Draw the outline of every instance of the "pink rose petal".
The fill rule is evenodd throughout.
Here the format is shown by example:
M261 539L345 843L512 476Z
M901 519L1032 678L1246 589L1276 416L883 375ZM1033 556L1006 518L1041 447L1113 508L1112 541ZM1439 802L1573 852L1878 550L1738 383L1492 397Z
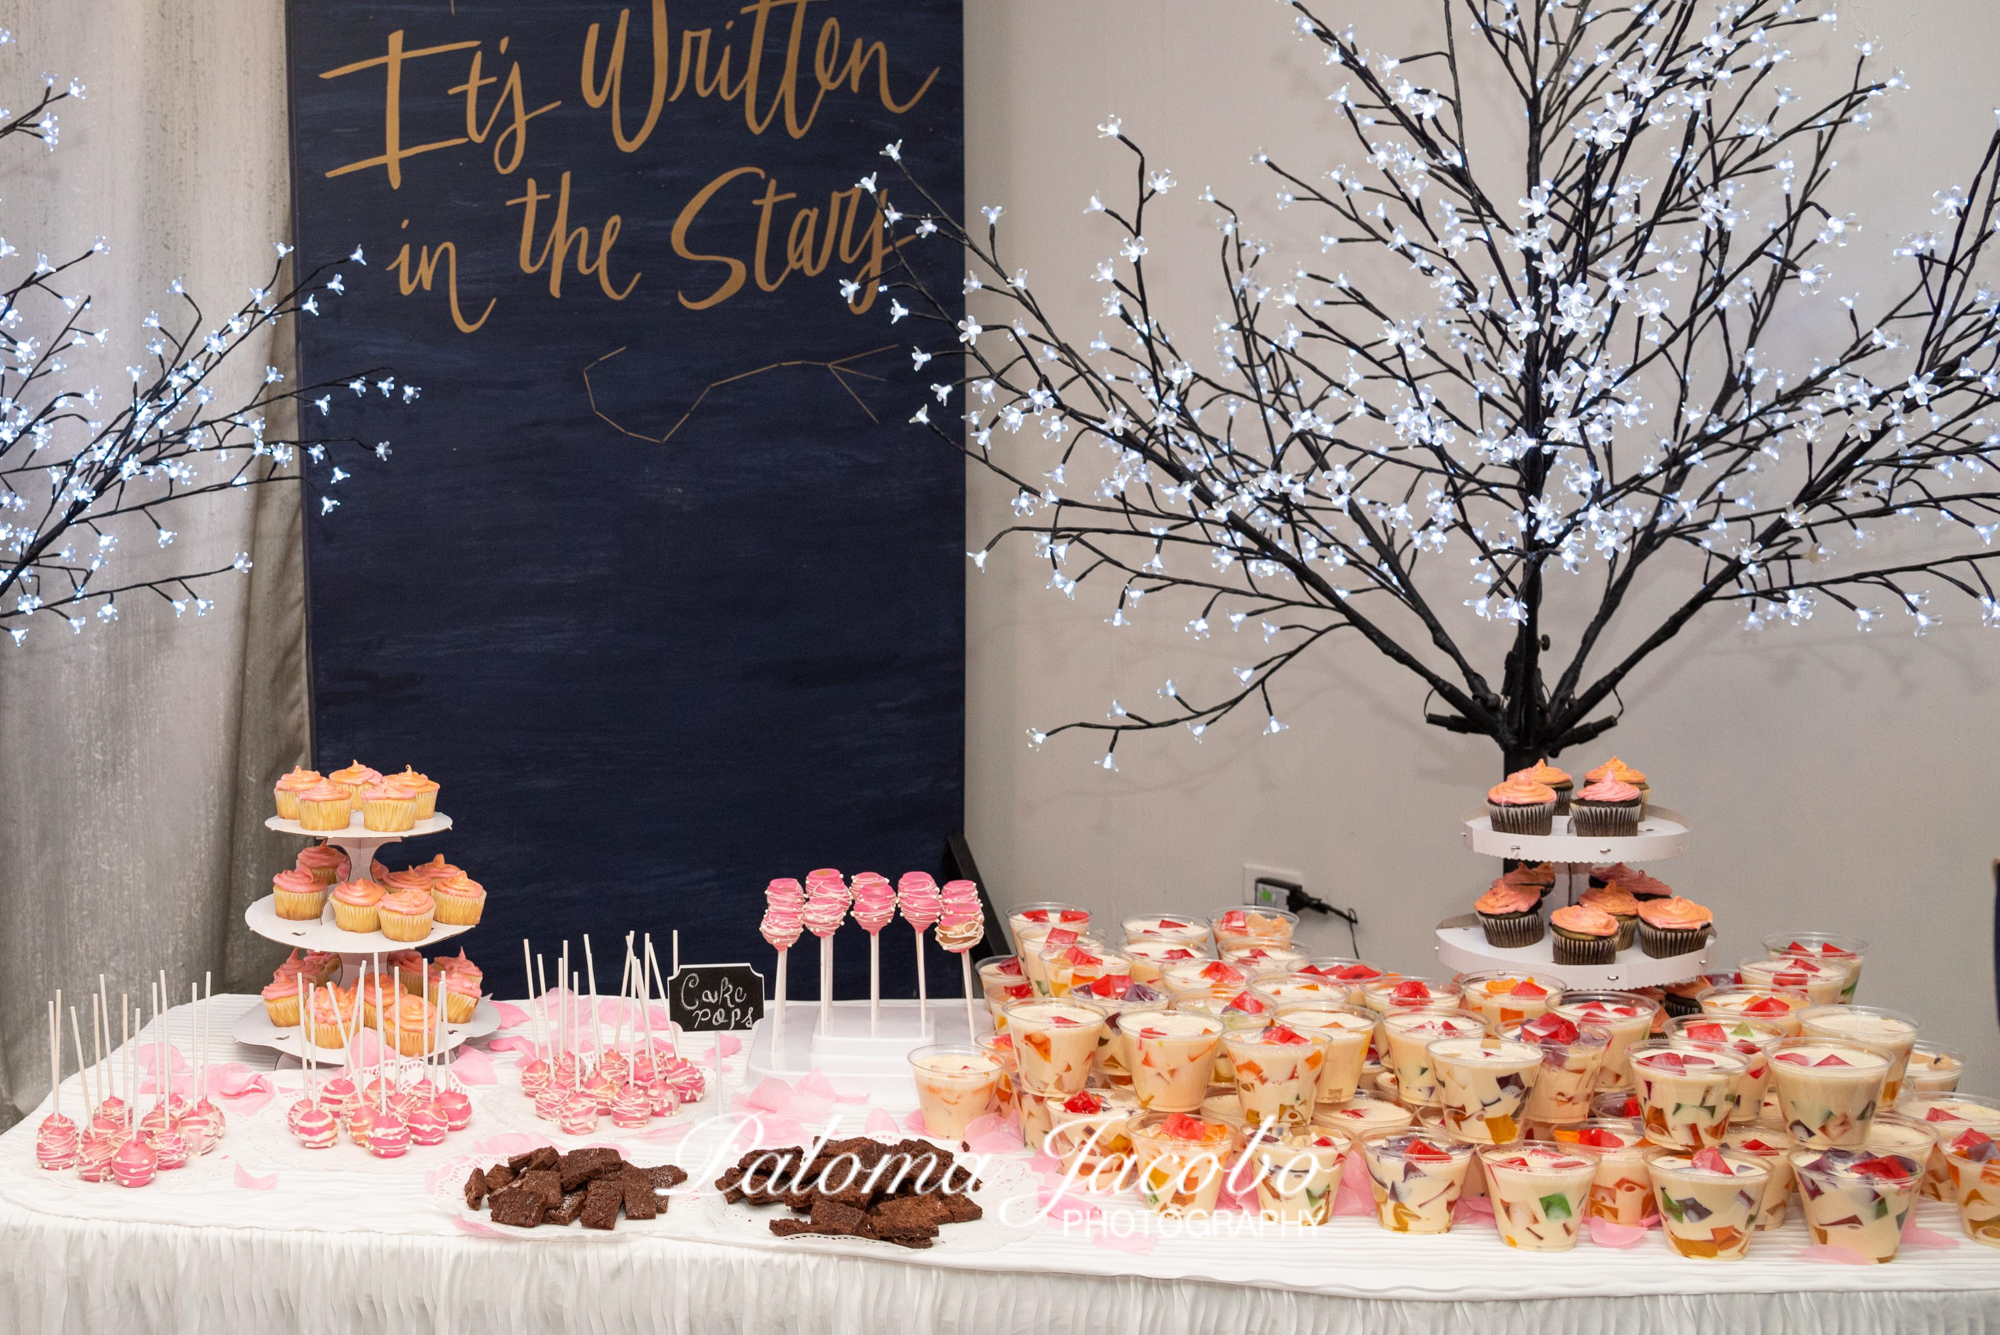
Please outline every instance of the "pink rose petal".
M497 1083L492 1059L484 1052L468 1047L460 1047L451 1063L452 1074L461 1081L468 1084L484 1085Z
M491 1158L502 1158L524 1153L553 1143L547 1137L523 1132L507 1132L494 1135L478 1141L472 1147L476 1155Z
M1817 1262L1850 1265L1874 1265L1873 1261L1848 1248L1821 1244L1815 1244L1794 1250L1791 1254L1795 1259Z
M1041 1174L1052 1174L1060 1177L1064 1171L1060 1160L1039 1149L1027 1163L1029 1170Z
M515 1028L528 1024L531 1018L527 1012L513 1004L499 1001L489 1002L497 1012L502 1028Z
M349 1046L349 1055L352 1066L372 1066L384 1049L376 1032L372 1029L363 1029L359 1034L354 1036Z
M1646 1240L1649 1229L1643 1226L1627 1226L1600 1217L1592 1216L1587 1221L1587 1226L1594 1245L1623 1249L1636 1247Z
M1376 1212L1368 1171L1360 1151L1350 1151L1346 1156L1334 1201L1330 1208L1330 1214L1338 1216L1373 1216Z
M462 1232L476 1236L500 1238L506 1238L512 1235L490 1226L461 1216L454 1216L452 1221L455 1228Z
M717 1035L716 1044L721 1056L725 1058L739 1054L742 1050L741 1041L731 1035L725 1033Z
M1100 1249L1131 1254L1146 1254L1154 1250L1160 1241L1156 1235L1136 1231L1124 1236L1102 1231L1092 1233L1092 1244Z
M1933 1231L1910 1222L1906 1226L1902 1235L1902 1245L1931 1249L1956 1249L1960 1244L1959 1240L1944 1234Z
M487 1048L489 1052L518 1052L530 1055L530 1060L534 1060L538 1050L529 1038L515 1035L504 1035L487 1040Z
M896 1122L888 1112L880 1108L876 1108L869 1111L863 1130L868 1136L879 1138L893 1138L897 1136L898 1130Z
M1490 1199L1483 1197L1462 1199L1454 1203L1452 1214L1454 1224L1476 1221L1493 1221L1494 1213Z
M237 1187L260 1191L274 1190L279 1180L276 1172L262 1177L252 1174L239 1162L234 1168L234 1182Z
M793 1089L788 1083L775 1077L767 1077L756 1086L738 1098L739 1108L785 1115L790 1114L793 1104Z
M921 1108L913 1111L905 1118L904 1125L906 1129L918 1135L927 1136L931 1134L922 1113Z

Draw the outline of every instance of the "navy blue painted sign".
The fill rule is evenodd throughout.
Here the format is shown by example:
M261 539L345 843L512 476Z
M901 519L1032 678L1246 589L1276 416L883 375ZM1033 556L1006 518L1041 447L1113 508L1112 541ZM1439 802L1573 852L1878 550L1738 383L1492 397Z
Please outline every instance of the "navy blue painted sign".
M345 295L300 327L302 372L311 379L382 365L423 389L414 418L396 421L392 459L308 496L307 550L316 763L325 770L358 758L387 772L411 763L440 781L453 833L384 854L392 868L442 851L489 889L485 921L465 942L497 966L519 937L678 930L706 958L766 959L756 929L766 879L813 869L937 870L945 835L961 826L963 501L961 463L907 420L926 390L874 280L886 262L882 195L862 184L894 140L918 151L953 208L962 146L959 0L420 0L291 0L290 43L297 237L306 266L363 247ZM917 248L936 285L956 291L956 255ZM859 932L836 981L848 996L866 990ZM816 996L815 951L798 951L792 987ZM889 987L908 990L908 951L884 953Z

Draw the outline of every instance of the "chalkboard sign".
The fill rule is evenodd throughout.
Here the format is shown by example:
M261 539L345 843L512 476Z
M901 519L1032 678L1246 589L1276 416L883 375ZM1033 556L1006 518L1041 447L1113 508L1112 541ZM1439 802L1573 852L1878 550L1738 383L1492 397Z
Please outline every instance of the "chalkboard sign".
M733 964L681 965L668 980L667 994L669 1018L687 1032L749 1030L764 1013L764 979L751 964Z

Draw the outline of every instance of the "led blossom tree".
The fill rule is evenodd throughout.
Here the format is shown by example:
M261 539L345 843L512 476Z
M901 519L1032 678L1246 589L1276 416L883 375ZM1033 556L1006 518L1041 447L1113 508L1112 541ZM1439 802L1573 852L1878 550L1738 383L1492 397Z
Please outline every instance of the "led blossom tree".
M90 327L91 298L72 289L80 267L107 248L101 238L80 255L58 262L39 254L25 275L0 282L0 624L20 644L37 614L55 617L79 634L91 620L116 621L120 594L156 593L176 614L205 614L214 604L201 590L207 580L252 568L247 552L207 570L170 568L158 555L138 559L123 580L112 569L122 536L131 529L159 549L171 546L178 534L167 524L196 498L275 482L303 480L306 460L321 467L327 487L349 476L335 461L337 451L387 460L390 444L331 438L285 439L271 434L266 415L289 400L301 405L301 417L329 415L337 388L414 400L421 391L374 372L339 383L289 386L276 368L242 370L251 343L288 316L318 313L321 294L339 295L345 286L340 264L324 266L287 287L280 285L290 247L277 242L277 263L269 280L218 325L206 328L202 311L177 279L169 288L181 309L174 316L149 315L144 324L146 363L125 367L130 392L81 387L70 364L105 349L109 331ZM84 97L84 86L45 75L37 103L18 115L0 109L0 139L35 139L53 151L59 138L57 103ZM20 255L20 249L0 238L0 263ZM329 513L339 502L323 493L319 512ZM358 249L346 263L364 262Z
M1318 256L1285 264L1218 199L1224 311L1195 348L1156 316L1145 230L1172 182L1112 121L1099 129L1136 155L1136 200L1125 210L1090 201L1114 227L1118 254L1099 265L1105 330L1082 342L1061 331L999 249L998 208L966 227L926 196L913 230L965 246L969 315L913 356L963 368L915 418L1017 488L1013 521L971 556L979 565L1007 536L1029 536L1064 595L1088 582L1117 589L1110 623L1125 624L1145 595L1180 594L1197 638L1221 621L1261 628L1263 646L1212 699L1166 683L1163 707L1048 729L1109 732L1105 767L1125 733L1184 726L1196 734L1251 701L1275 732L1271 680L1334 632L1349 631L1417 677L1437 703L1430 724L1493 739L1510 770L1600 735L1618 722L1620 683L1706 609L1733 603L1749 627L1803 623L1832 603L1870 630L1893 607L1921 634L1939 619L1933 596L1964 594L1990 625L2000 618L1987 568L1999 519L1999 301L1975 273L1995 228L1996 138L1965 185L1935 194L1936 228L1895 248L1909 280L1873 315L1836 293L1829 262L1857 228L1827 200L1837 145L1901 79L1878 73L1868 44L1835 89L1810 97L1790 88L1787 39L1833 15L1795 1L1438 0L1431 48L1390 57L1290 0L1299 34L1323 49L1329 91L1357 160L1316 175L1269 160L1281 207L1313 212ZM942 300L905 267L889 317L953 324ZM1786 367L1766 347L1778 342L1815 349ZM1507 115L1476 101L1499 89Z

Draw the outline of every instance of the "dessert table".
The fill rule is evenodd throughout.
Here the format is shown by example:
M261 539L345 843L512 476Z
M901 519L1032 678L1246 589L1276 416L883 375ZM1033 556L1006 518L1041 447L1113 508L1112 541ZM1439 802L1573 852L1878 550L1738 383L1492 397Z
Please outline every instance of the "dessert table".
M743 1088L742 1054L726 1042L723 1091L644 1131L566 1138L533 1117L504 1040L529 1032L520 1023L467 1045L473 1125L444 1143L382 1162L349 1145L309 1152L290 1138L283 1121L302 1079L293 1060L229 1040L230 1024L256 997L215 997L211 1061L242 1063L268 1087L224 1102L229 1133L213 1153L136 1191L36 1169L32 1135L47 1105L0 1138L0 1331L323 1332L407 1328L478 1335L539 1330L856 1332L892 1320L900 1330L1044 1335L1051 1330L1175 1332L1477 1330L1486 1335L1649 1329L1653 1331L1972 1332L2000 1329L2000 1252L1964 1241L1953 1209L1923 1201L1914 1222L1959 1244L1906 1249L1888 1266L1855 1266L1800 1258L1809 1240L1798 1218L1755 1239L1746 1260L1731 1265L1678 1258L1654 1233L1629 1250L1582 1242L1571 1252L1544 1256L1507 1249L1487 1220L1469 1220L1442 1237L1398 1237L1357 1216L1289 1231L1225 1213L1205 1232L1107 1236L1103 1227L1030 1217L949 1227L928 1252L851 1239L770 1236L763 1212L721 1202L701 1168L740 1115L762 1111L768 1144L797 1143L799 1126L839 1118L842 1135L904 1122L915 1101L821 1087L785 1107L784 1090ZM517 1153L529 1143L616 1144L636 1163L680 1162L695 1178L659 1222L601 1234L550 1228L510 1234L482 1225L453 1198L469 1167ZM1027 1153L995 1156L987 1183L1035 1183ZM168 1015L171 1042L191 1052L192 1007ZM684 1039L682 1054L708 1065L715 1039ZM64 1098L72 1115L82 1099L74 1076Z

